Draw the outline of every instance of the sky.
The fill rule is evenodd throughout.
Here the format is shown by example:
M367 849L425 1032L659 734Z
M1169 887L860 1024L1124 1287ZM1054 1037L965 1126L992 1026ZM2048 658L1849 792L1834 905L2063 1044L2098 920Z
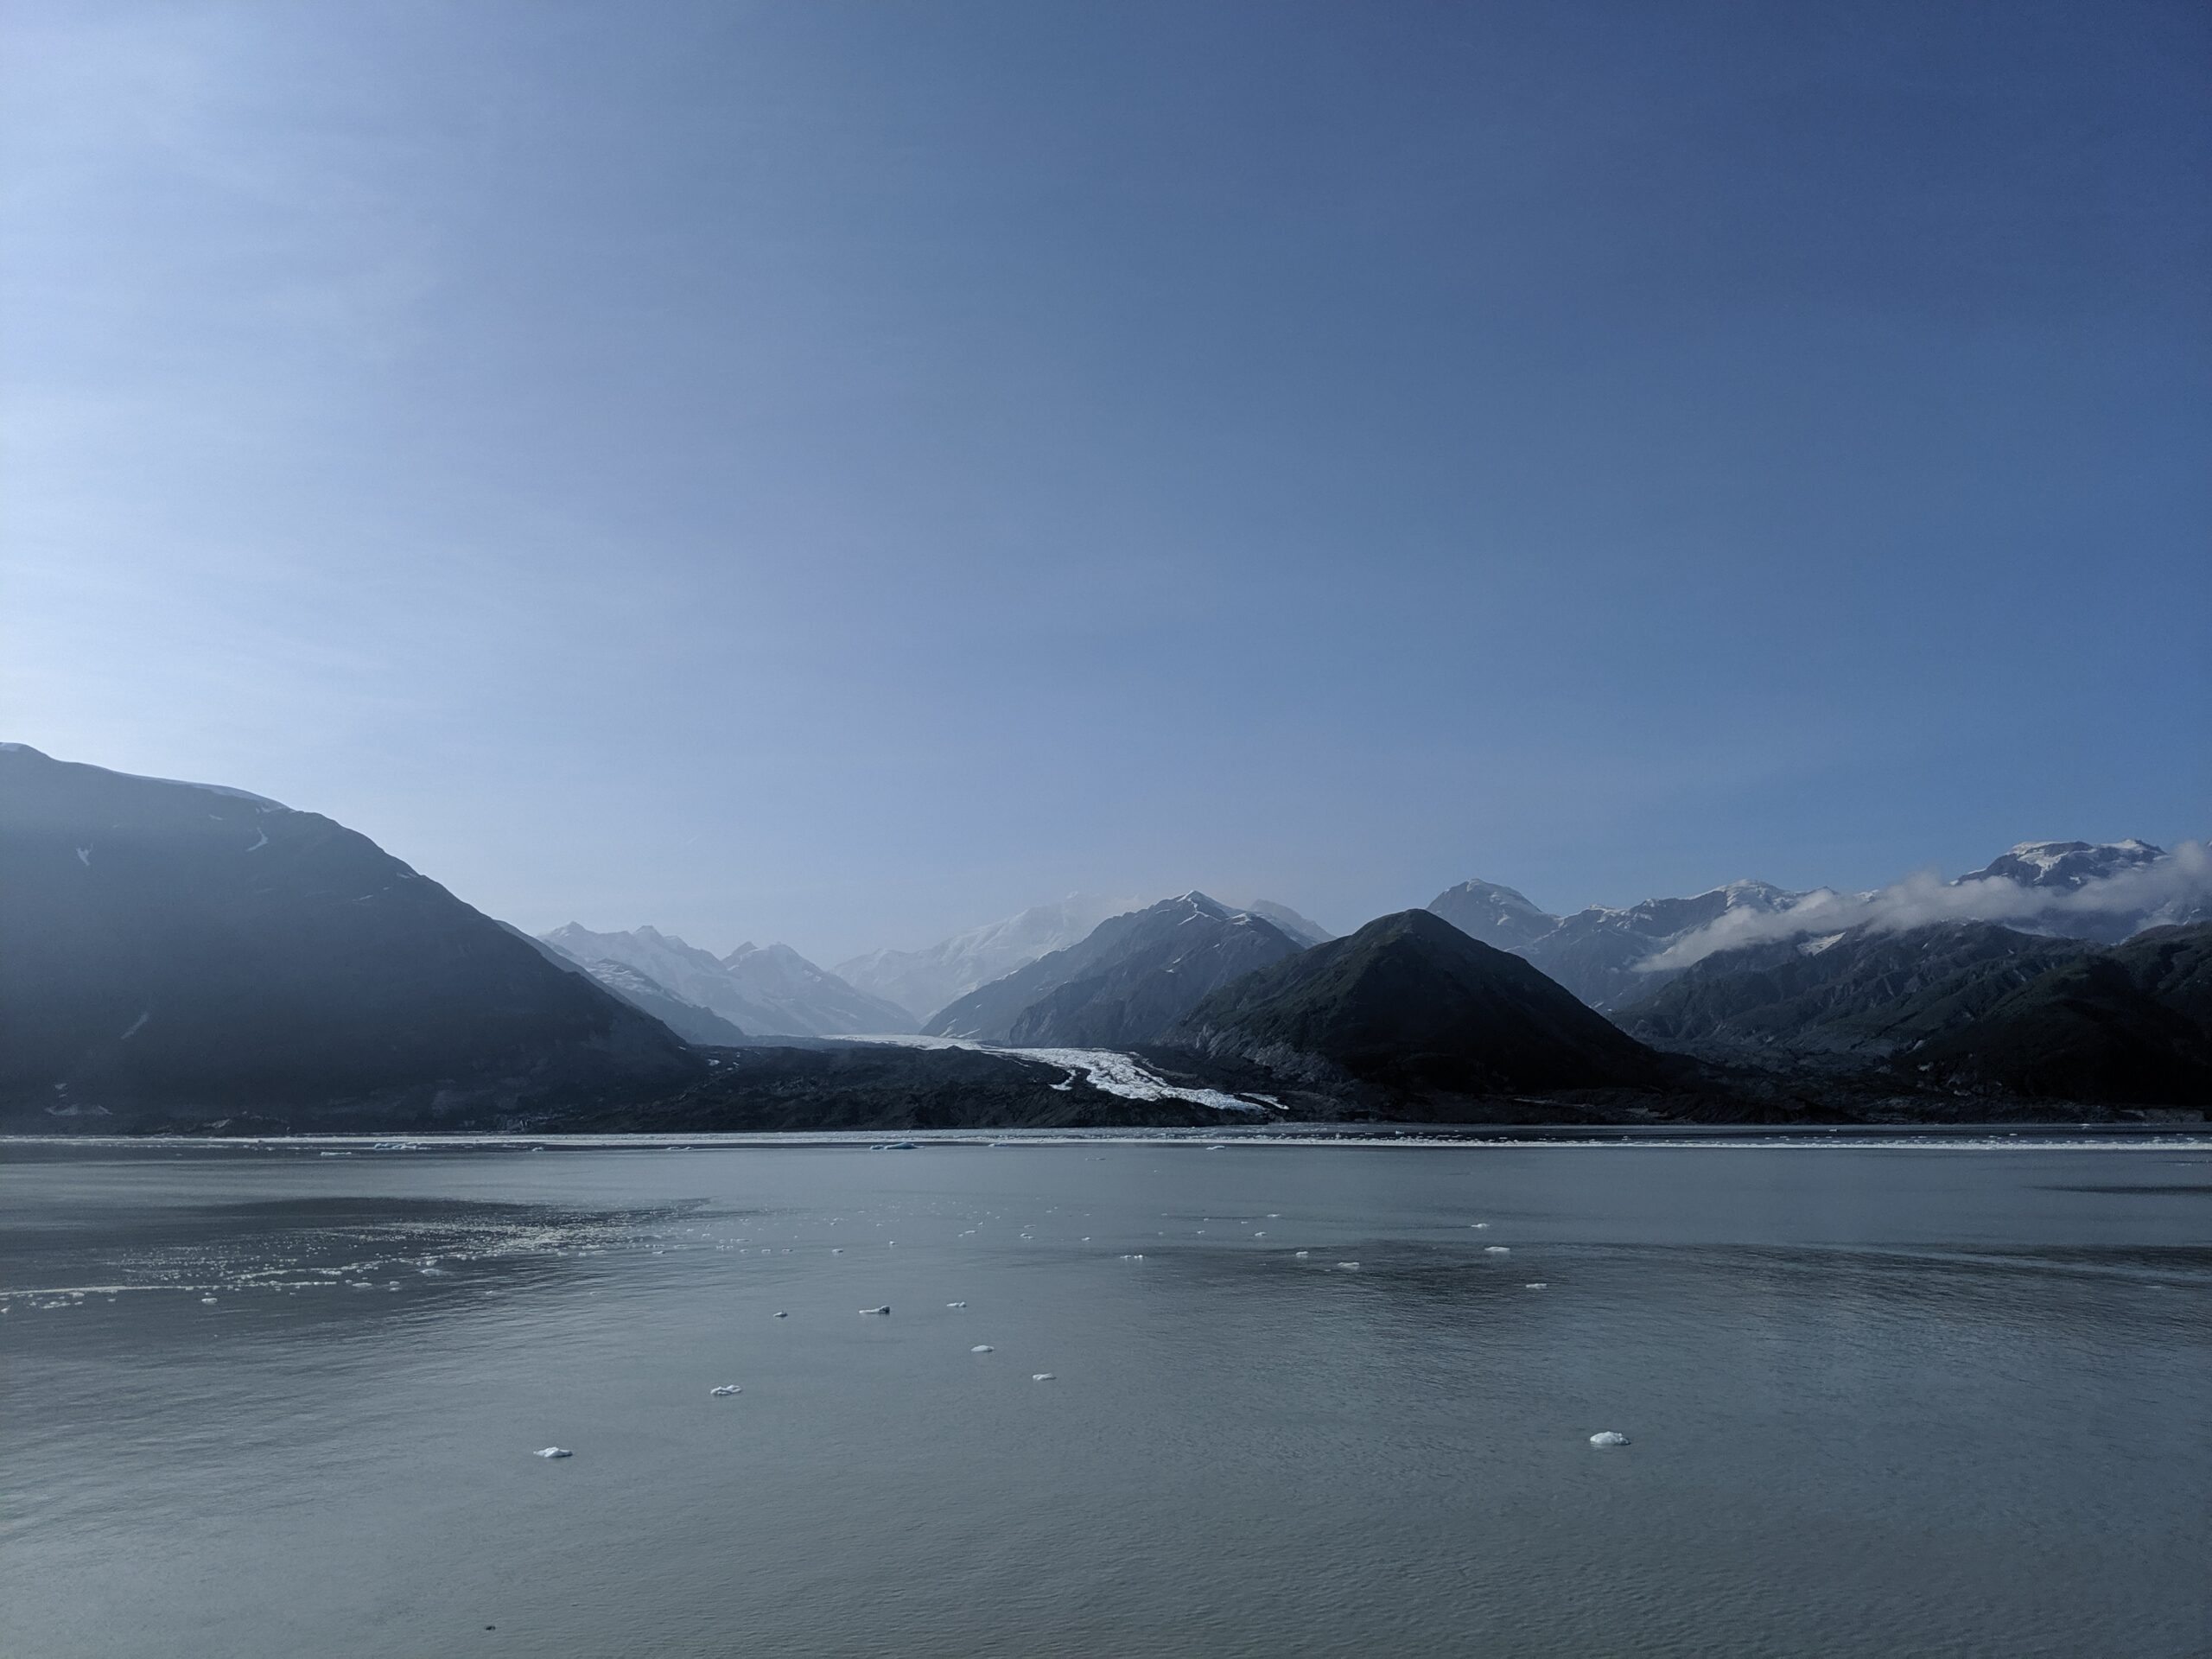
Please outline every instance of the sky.
M2212 13L2194 3L1545 3L561 0L12 0L0 13L0 734L73 760L240 786L346 822L480 906L527 927L658 925L713 949L779 938L823 961L934 938L1073 890L1275 898L1339 930L1481 876L1558 911L1758 879L1850 888L1974 868L2024 838L2201 838L2212 813Z

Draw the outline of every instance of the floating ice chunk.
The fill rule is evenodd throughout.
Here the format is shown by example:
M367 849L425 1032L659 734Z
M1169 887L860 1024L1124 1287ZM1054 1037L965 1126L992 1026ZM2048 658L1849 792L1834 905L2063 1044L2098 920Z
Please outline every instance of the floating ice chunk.
M969 1305L964 1300L947 1302L946 1306L950 1309L960 1309L964 1308Z
M841 1254L844 1253L842 1247L832 1248L830 1253L835 1254Z
M1478 1222L1469 1224L1471 1229L1480 1230L1488 1229L1491 1224L1485 1222Z
M1524 1285L1525 1289L1535 1291L1548 1289L1548 1286L1547 1281L1533 1281Z
M1032 1381L1039 1382L1055 1380L1055 1374L1048 1372L1033 1374Z
M857 1310L862 1315L878 1315L887 1316L893 1311L888 1304L879 1306Z
M537 1451L533 1455L542 1459L557 1459L571 1458L574 1454L570 1450L556 1446L551 1446Z
M788 1317L787 1312L779 1310L774 1313L772 1317L778 1319L785 1319Z
M741 1386L734 1384L715 1385L710 1389L710 1395L715 1397L724 1397L734 1395L741 1393Z
M970 1352L977 1354L988 1354L995 1351L994 1346L987 1344L979 1344L971 1347Z
M1503 1255L1510 1253L1510 1247L1494 1245L1484 1248L1484 1254Z
M1301 1249L1294 1253L1296 1259L1306 1259L1310 1257L1311 1254L1310 1250Z
M1348 1270L1360 1270L1361 1264L1356 1261L1343 1261L1334 1264L1339 1268Z
M219 1299L213 1295L207 1295L200 1298L202 1303L207 1305L215 1305Z
M1629 1436L1616 1431L1604 1431L1590 1435L1589 1443L1595 1447L1611 1447L1630 1445Z

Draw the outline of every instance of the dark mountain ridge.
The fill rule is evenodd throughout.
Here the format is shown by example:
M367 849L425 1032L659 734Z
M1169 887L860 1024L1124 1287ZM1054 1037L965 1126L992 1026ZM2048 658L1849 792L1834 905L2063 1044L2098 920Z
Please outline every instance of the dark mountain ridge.
M1677 1071L1517 956L1483 944L1426 910L1399 912L1242 978L1206 998L1163 1035L1160 1044L1212 1059L1243 1062L1301 1084L1354 1089L1400 1100L1414 1116L1434 1117L1455 1102L1530 1090L1666 1088Z
M581 974L561 970L505 928L343 825L242 791L116 773L9 744L0 752L0 1105L17 1117L95 1119L193 1109L309 1111L356 1103L399 1122L500 1103L553 1102L689 1084L705 1067L670 1030Z
M1078 944L1050 954L957 1000L927 1023L925 1033L1020 1046L1133 1046L1150 1043L1211 992L1243 975L1300 951L1300 944L1272 923L1195 892L1103 922Z

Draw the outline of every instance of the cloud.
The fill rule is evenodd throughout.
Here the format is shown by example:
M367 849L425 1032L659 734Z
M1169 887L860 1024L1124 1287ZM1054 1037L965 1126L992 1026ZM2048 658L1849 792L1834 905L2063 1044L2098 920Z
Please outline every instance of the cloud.
M1760 943L1864 927L1887 933L1945 921L1980 921L2058 927L2069 918L2118 914L2141 918L2141 926L2182 916L2192 906L2212 906L2212 846L2189 841L2158 859L2084 882L2072 891L2034 887L2000 878L1944 880L1931 874L1919 874L1876 891L1852 893L1818 889L1776 911L1732 910L1637 964L1643 972L1678 971L1719 951Z

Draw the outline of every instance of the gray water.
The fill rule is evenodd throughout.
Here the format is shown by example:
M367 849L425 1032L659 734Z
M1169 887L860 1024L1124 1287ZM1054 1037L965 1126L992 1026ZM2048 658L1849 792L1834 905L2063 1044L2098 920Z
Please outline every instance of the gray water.
M2212 1149L1379 1148L1165 1144L316 1154L313 1148L14 1147L0 1169L5 1446L0 1462L0 1651L44 1656L808 1655L2181 1655L2212 1649Z

